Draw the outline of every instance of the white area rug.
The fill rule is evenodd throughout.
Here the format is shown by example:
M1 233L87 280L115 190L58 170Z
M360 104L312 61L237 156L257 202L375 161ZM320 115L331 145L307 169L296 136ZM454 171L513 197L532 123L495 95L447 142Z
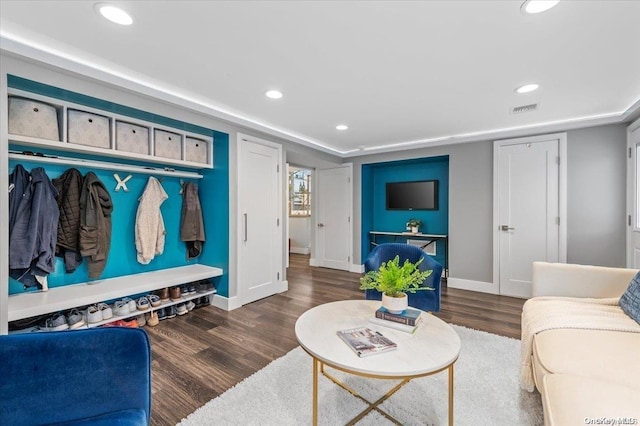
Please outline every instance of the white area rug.
M541 400L538 392L531 394L521 390L518 382L520 370L520 341L458 326L453 326L461 339L462 347L460 356L454 367L454 420L456 425L543 425ZM182 421L179 425L307 425L312 423L312 358L298 347L254 374L197 410ZM435 375L413 380L381 405L382 409L406 425L447 425L447 371ZM319 424L324 425L344 425L366 408L366 404L353 396L321 375L319 385ZM385 394L397 381L368 379L350 375L328 368L328 372L371 401ZM357 425L385 425L393 423L373 410Z

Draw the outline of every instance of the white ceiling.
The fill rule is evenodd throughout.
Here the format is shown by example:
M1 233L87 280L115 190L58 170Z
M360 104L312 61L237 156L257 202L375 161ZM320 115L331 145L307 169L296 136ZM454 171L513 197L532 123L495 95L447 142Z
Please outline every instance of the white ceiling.
M197 104L218 116L343 156L495 137L526 129L529 133L546 129L627 121L640 107L640 1L562 1L553 10L536 15L524 15L518 1L112 1L132 14L135 23L127 28L108 22L94 11L94 1L0 1L0 33L5 51L17 45L58 55L183 98L186 104ZM541 84L537 92L520 95L513 92L517 86L530 82ZM513 115L512 107L539 102L538 111ZM281 100L266 99L263 92L274 87L285 93ZM340 122L349 125L349 130L340 132L334 128Z

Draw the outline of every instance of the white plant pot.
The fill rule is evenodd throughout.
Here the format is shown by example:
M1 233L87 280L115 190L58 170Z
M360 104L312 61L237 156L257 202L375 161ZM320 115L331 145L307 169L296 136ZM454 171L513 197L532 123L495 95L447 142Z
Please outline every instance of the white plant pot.
M382 306L390 312L390 313L399 314L408 308L408 298L405 293L401 293L403 297L390 297L383 293L382 296Z
M417 234L419 231L419 227L411 227L411 231L413 234Z

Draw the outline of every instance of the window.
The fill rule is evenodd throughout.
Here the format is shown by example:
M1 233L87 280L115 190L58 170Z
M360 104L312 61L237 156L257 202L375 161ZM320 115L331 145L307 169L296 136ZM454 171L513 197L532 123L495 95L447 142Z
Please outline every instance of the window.
M311 195L311 170L289 167L289 216L294 217L303 217L311 215L310 197Z

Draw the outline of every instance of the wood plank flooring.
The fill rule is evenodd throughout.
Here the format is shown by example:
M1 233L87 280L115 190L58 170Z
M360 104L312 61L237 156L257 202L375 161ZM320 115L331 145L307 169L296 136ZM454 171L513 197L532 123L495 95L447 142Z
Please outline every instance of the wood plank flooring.
M305 311L320 304L340 300L364 298L362 291L358 290L360 274L308 266L309 256L292 254L288 271L289 291L244 306L229 313L211 306L194 310L186 315L163 321L157 327L146 327L152 345L152 425L174 425L199 407L297 346L294 331L295 320ZM462 290L442 288L442 310L437 316L450 323L515 338L520 338L520 315L524 300Z

